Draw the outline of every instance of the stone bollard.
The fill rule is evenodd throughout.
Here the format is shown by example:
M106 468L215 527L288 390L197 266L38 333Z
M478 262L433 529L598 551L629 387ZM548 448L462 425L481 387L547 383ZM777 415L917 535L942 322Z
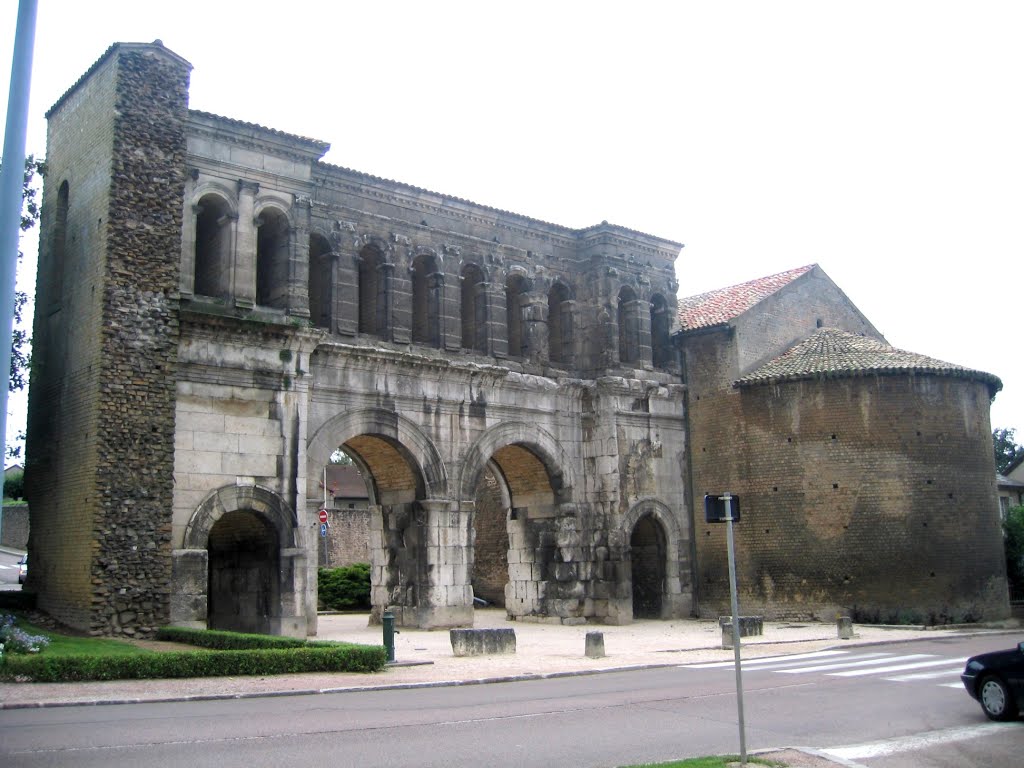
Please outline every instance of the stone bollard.
M763 617L759 616L739 616L739 637L763 636ZM721 616L719 621L722 632L722 649L733 649L733 637L732 616Z
M589 658L601 658L605 656L603 632L586 632L585 645L585 655Z
M842 616L837 618L837 627L838 639L844 640L853 639L853 634L852 621L850 617Z

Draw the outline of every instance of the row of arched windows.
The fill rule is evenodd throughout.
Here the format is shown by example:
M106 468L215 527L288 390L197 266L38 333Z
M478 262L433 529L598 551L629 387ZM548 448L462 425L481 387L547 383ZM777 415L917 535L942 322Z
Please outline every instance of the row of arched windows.
M547 292L546 323L535 322L543 317L543 297L534 295L532 281L518 271L507 275L504 286L504 317L493 316L499 304L481 266L471 263L463 266L459 278L458 301L460 347L482 354L494 354L496 335L504 328L508 357L525 359L533 355L530 345L546 342L548 362L572 365L575 351L573 296L570 287L556 280ZM335 330L338 316L348 315L349 329L360 334L389 338L395 299L394 267L379 244L364 245L352 263L339 258L326 237L316 232L309 239L308 306L312 325ZM238 216L220 195L206 194L195 208L194 295L222 298L232 296L234 238L241 236L230 224ZM649 362L660 368L672 361L668 337L670 322L668 303L658 294L650 302L640 299L628 285L617 294L617 330L618 356L621 363L644 363L645 340L650 348ZM269 205L255 216L255 305L288 310L289 275L292 231L286 213ZM410 341L434 348L444 346L445 275L435 254L426 252L415 255L409 267L409 300Z

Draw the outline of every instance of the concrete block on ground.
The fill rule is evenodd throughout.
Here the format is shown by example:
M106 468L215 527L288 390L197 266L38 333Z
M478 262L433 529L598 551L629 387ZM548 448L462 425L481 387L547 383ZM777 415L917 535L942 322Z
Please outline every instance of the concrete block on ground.
M852 621L850 617L841 616L837 618L837 629L838 639L842 639L845 640L853 638L853 632Z
M450 639L454 656L492 655L497 654L514 654L516 650L516 643L515 630L511 628L490 628L486 629L450 629Z

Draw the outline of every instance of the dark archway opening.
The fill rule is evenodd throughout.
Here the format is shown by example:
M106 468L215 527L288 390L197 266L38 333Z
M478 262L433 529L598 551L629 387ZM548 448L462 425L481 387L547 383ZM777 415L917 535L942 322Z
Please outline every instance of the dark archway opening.
M643 618L654 619L661 618L665 588L666 539L662 527L649 513L639 520L633 530L630 540L631 574L633 606L633 617L639 619Z
M275 615L280 604L280 545L277 533L271 523L258 513L246 509L225 513L211 528L208 541L209 583L208 592L208 628L255 633L270 633L273 629L271 620Z
M505 607L505 589L509 581L508 558L509 541L508 526L509 504L507 491L495 468L488 466L483 473L476 490L473 523L473 567L471 573L471 582L474 596L501 607Z

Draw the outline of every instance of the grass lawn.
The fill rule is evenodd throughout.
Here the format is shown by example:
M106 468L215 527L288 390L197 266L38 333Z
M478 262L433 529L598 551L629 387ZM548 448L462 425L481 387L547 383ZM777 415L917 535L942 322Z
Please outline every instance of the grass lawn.
M59 634L31 624L16 614L16 624L26 632L35 635L41 635L49 638L50 642L42 652L47 656L68 655L115 656L134 655L148 653L152 651L138 647L128 642L105 638L75 636Z

